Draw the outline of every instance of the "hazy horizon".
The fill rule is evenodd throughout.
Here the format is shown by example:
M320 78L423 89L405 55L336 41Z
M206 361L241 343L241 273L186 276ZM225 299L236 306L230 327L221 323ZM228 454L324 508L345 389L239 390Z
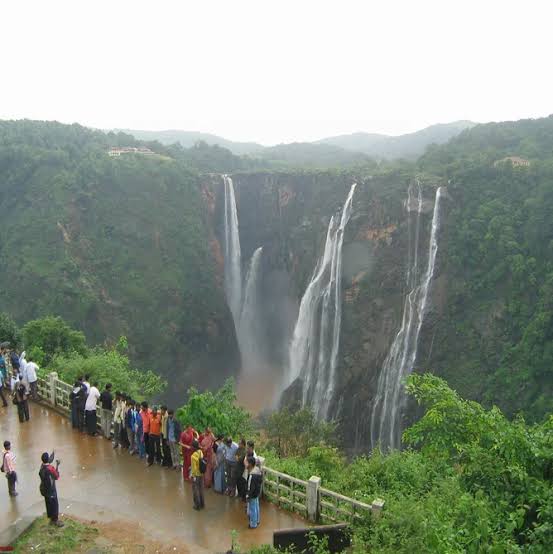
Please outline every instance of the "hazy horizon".
M0 92L0 119L39 119L81 124L99 129L182 130L215 134L233 141L273 144L314 141L324 137L361 132L402 135L436 124L462 120L478 122L513 120L546 116L552 112L553 83L549 76L549 23L553 10L547 3L529 5L516 1L411 2L396 0L380 4L352 0L291 2L286 0L197 3L98 2L58 0L54 3L31 2L6 4L3 11L5 26L0 41L5 53L3 86Z

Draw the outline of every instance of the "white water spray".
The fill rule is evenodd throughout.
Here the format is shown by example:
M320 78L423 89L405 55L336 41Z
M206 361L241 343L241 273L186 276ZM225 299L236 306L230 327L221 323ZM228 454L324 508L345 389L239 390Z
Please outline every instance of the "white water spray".
M310 282L302 298L289 352L289 365L286 386L291 385L298 377L302 383L302 405L311 407L319 419L328 418L330 404L334 396L339 349L342 308L342 251L344 231L352 213L352 200L357 184L353 184L343 207L340 220L334 215L329 222L323 255L318 262Z
M403 379L410 374L416 361L419 337L427 306L429 288L434 275L436 256L438 248L437 235L440 224L440 203L443 191L441 187L437 189L434 206L426 272L419 276L419 246L420 222L423 202L421 184L417 181L415 185L410 186L408 191L407 208L409 215L409 254L406 280L407 294L405 298L401 327L394 340L380 372L371 418L371 443L372 449L378 445L384 449L399 448L401 444L401 419L404 402ZM413 212L415 213L413 230Z
M242 301L241 255L237 212L233 182L231 178L227 175L223 175L224 187L224 228L225 250L224 254L225 258L225 292L235 325L238 330Z

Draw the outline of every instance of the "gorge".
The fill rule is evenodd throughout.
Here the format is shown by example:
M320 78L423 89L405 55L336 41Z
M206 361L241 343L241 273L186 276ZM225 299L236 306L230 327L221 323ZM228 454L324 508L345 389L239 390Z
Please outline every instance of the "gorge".
M180 404L189 386L216 388L228 377L246 378L250 385L244 395L255 400L261 413L278 405L310 407L320 418L337 419L344 444L354 451L365 451L378 443L385 448L399 446L401 430L417 416L417 407L403 398L401 380L410 372L430 371L442 377L462 395L488 405L496 404L509 415L521 412L531 421L551 410L553 249L551 157L553 118L474 126L445 145L432 147L417 161L332 169L255 167L228 172L221 162L221 150L194 149L207 169L200 172L192 165L189 151L147 142L154 156L107 156L110 147L143 144L132 137L45 122L3 122L0 126L1 207L6 218L0 247L10 269L0 275L0 295L4 310L20 322L51 314L61 315L68 323L83 330L91 344L115 343L120 335L128 336L129 354L138 367L155 369L172 383L164 399ZM516 155L528 158L528 164L518 167L503 159Z

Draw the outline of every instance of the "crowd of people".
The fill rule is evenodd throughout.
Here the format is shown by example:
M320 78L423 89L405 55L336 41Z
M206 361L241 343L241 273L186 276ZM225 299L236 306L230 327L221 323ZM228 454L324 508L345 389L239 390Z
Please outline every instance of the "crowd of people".
M184 480L191 483L194 510L201 510L205 507L204 488L211 488L218 493L234 497L245 501L250 529L259 526L259 501L262 485L262 473L254 442L242 439L237 442L221 434L215 435L208 426L200 433L189 424L182 429L174 411L166 406L149 406L148 402L134 400L127 394L113 390L112 384L107 383L101 393L97 382L91 380L88 374L77 378L69 395L72 428L93 436L101 436L112 442L113 448L127 449L130 455L143 459L148 466L159 465L167 469L182 471ZM5 362L7 354L2 353L0 368L5 367L7 372L1 383L10 382L10 389L18 409L20 421L29 421L28 397L37 398L37 367L31 359L26 360L24 353L9 357L10 373ZM10 495L16 495L14 482L8 481Z
M181 470L185 481L191 482L193 494L193 508L200 511L205 506L204 489L213 487L214 492L238 497L246 502L250 528L259 526L259 497L261 493L262 475L253 441L242 439L237 443L230 438L220 434L216 436L209 427L198 433L190 424L182 429L173 409L164 406L149 406L148 402L134 400L127 394L118 391L113 392L111 383L106 384L101 393L96 382L91 383L88 374L77 379L70 394L72 427L94 436L100 434L112 442L114 448L128 449L129 454L145 460L148 467L157 464L167 469ZM98 407L100 414L99 426L97 419Z

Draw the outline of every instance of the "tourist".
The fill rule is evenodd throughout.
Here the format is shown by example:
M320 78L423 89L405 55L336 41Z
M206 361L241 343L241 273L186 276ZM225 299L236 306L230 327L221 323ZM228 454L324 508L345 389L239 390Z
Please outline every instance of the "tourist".
M56 467L54 468L51 464L53 456L45 452L41 457L42 464L39 471L39 475L41 482L40 487L40 491L45 500L47 516L52 524L61 528L64 524L59 519L59 507L56 486L56 482L59 478L59 469L60 461L56 459Z
M120 429L120 439L119 441L122 448L129 449L130 445L126 428L126 421L127 415L130 405L130 397L125 393L121 393L122 407L122 419Z
M13 396L13 402L17 405L19 421L22 422L29 421L29 416L28 395L26 387L23 383L19 383Z
M161 416L158 412L156 407L153 407L150 421L149 436L148 465L149 466L153 465L154 461L159 464L161 464Z
M167 429L168 417L167 408L164 404L161 408L161 445L162 461L162 465L167 468L171 468L172 466L171 455L167 435L168 431Z
M4 383L5 382L7 382L8 376L8 371L6 363L4 356L4 348L0 349L0 372L2 375Z
M258 527L260 523L260 511L259 498L261 493L262 479L262 473L260 469L256 464L256 460L253 456L247 457L247 465L248 471L246 499L247 503L247 512L249 519L249 528L253 529Z
M204 474L204 484L205 488L209 488L212 486L213 478L214 455L213 446L215 442L215 437L209 427L206 427L200 445L206 465L206 470Z
M231 437L228 437L225 442L225 474L227 487L225 493L230 496L235 496L236 490L236 469L237 463L236 458L236 454L238 450L238 445L233 441Z
M123 423L123 417L124 403L121 394L118 390L115 394L114 410L113 417L113 448L116 448L121 445L121 430Z
M78 377L74 384L73 388L69 396L71 407L71 420L73 428L80 429L81 427L80 407L82 403L82 397L84 396L84 392L81 377Z
M177 470L180 466L179 440L182 432L180 424L174 416L174 410L170 409L168 410L167 427L167 435L173 469Z
M239 445L235 457L237 463L233 469L235 473L232 480L236 483L237 494L241 499L245 500L246 496L246 489L247 483L246 478L243 474L246 463L245 461L246 455L246 442L245 438L240 438Z
M136 416L135 409L135 401L129 398L125 415L125 425L129 447L129 452L132 456L136 451L136 446L134 430L134 420Z
M85 409L88 393L89 387L86 386L83 376L79 376L78 380L81 385L81 392L78 398L79 402L78 404L79 426L79 430L84 433L86 421L85 416Z
M136 414L135 423L134 421L135 438L137 446L137 451L141 459L145 459L144 458L146 454L146 450L144 438L143 426L143 422L141 414L141 407L139 403L137 403L135 408Z
M192 444L195 438L196 433L191 424L189 423L186 428L181 434L179 440L180 446L182 447L183 465L183 478L186 480L190 480L191 457L192 453Z
M144 449L146 455L149 451L149 439L150 421L151 413L148 407L148 403L144 401L141 405L140 415L142 423L142 433Z
M193 452L191 455L191 473L193 496L193 508L196 510L200 510L205 507L204 498L204 492L203 488L204 482L204 476L202 472L201 461L203 458L203 454L197 439L193 439L191 447Z
M26 364L25 374L25 378L29 386L30 393L32 397L35 402L38 398L38 379L37 372L39 368L37 364L33 361L33 357L29 356L28 362Z
M11 367L12 365L12 370L16 370L19 374L20 364L20 357L16 350L14 350L16 349L12 350L9 357L10 357Z
M9 496L14 497L18 495L16 491L17 474L16 471L15 462L16 458L14 454L11 450L11 445L10 441L4 441L3 445L4 449L2 455L2 460L1 471L5 474L7 481Z
M17 369L12 369L12 373L11 371L9 386L10 392L14 393L18 384L22 381L20 371ZM6 383L6 387L7 389L7 385Z
M215 457L214 464L214 470L213 474L214 488L215 492L222 493L226 493L225 466L225 454L224 435L220 434L217 437L213 447Z
M0 399L1 397L3 407L7 407L8 404L4 395L4 391L7 390L7 381L4 377L3 373L0 370Z
M95 382L90 388L86 401L85 406L85 418L87 429L88 434L92 436L97 436L97 402L100 397L100 393L98 389L98 383Z
M104 390L100 395L101 411L101 426L102 432L105 438L109 440L111 435L112 414L113 406L113 399L111 391L112 387L112 383L107 383Z
M90 377L88 374L85 374L83 380L83 384L86 388L86 395L88 396L91 386L89 381Z
M246 453L241 467L242 471L241 479L238 481L242 483L238 486L239 495L244 499L246 498L247 489L248 467L248 458L253 457L256 461L257 465L257 455L255 452L255 443L251 440L247 442Z

